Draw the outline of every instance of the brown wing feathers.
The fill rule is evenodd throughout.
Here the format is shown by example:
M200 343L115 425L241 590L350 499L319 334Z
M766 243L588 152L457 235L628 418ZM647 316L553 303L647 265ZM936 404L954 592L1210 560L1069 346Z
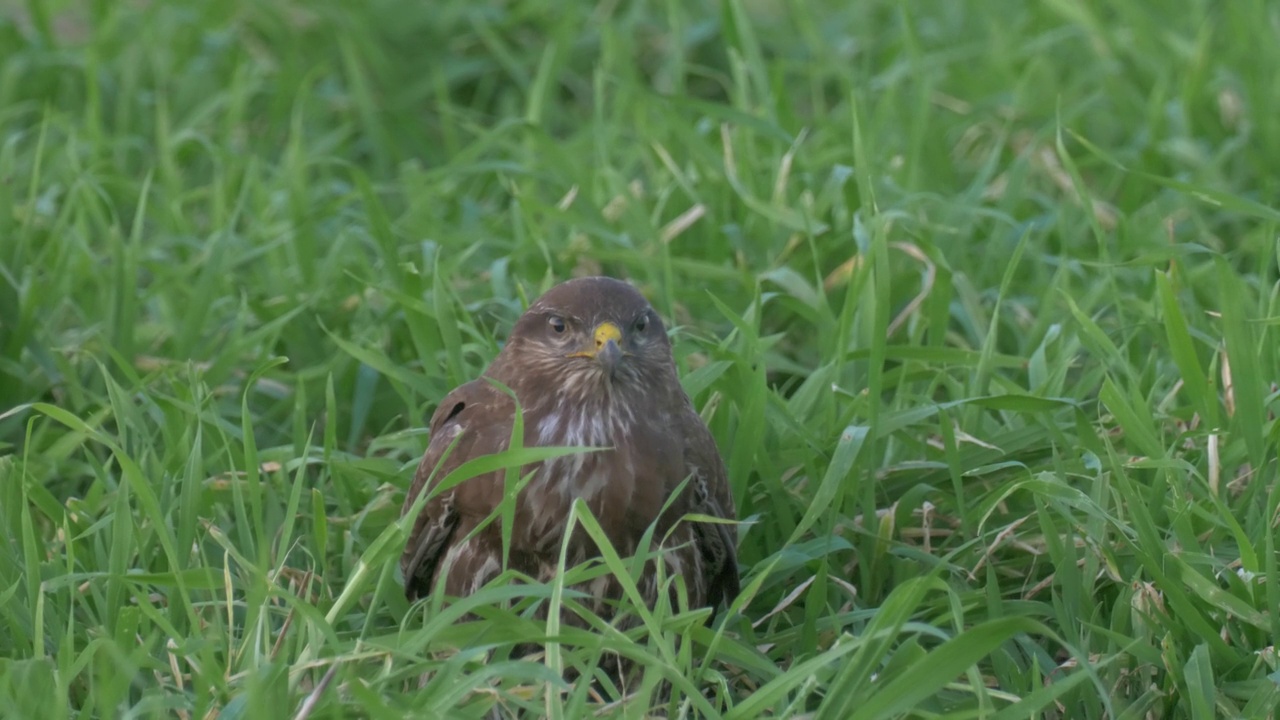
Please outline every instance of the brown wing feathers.
M409 512L422 493L430 490L428 483L438 482L466 459L464 448L471 445L470 438L461 438L469 421L483 409L475 381L458 388L445 397L433 415L428 448L418 467L402 508L402 514ZM452 490L427 501L416 518L401 559L401 565L408 597L413 600L430 592L436 570L448 549L459 521ZM459 441L445 457L455 439Z
M690 406L685 429L689 442L686 452L686 462L695 476L692 513L732 520L737 516L725 468L710 432ZM736 531L734 525L719 523L695 523L694 527L700 550L706 559L709 578L707 604L714 607L722 602L727 605L741 592L736 553Z

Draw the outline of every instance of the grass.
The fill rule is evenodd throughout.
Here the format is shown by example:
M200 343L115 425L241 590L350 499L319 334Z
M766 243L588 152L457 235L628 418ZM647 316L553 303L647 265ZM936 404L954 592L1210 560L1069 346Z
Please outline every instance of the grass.
M26 1L0 12L0 715L8 717L480 717L490 710L529 717L638 716L872 718L1265 718L1278 703L1277 451L1280 183L1280 7L1260 1L1189 0L1174 14L1146 2L845 3L820 1L399 3L91 2ZM726 624L703 628L698 613L658 606L634 632L557 630L527 619L531 603L575 603L563 587L495 585L457 606L405 603L395 565L404 537L397 512L436 400L483 369L525 303L558 279L598 271L634 280L675 326L681 375L723 450L740 513L745 594ZM642 660L638 687L554 690L560 668L591 670L607 652ZM551 637L544 662L510 659L513 644ZM454 624L468 608L485 620Z

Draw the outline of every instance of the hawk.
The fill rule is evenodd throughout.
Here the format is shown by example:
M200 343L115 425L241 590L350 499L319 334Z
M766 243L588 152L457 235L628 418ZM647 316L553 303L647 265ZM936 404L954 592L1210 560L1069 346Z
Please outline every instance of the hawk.
M524 446L578 446L604 449L558 457L521 468L519 476L533 475L516 496L508 566L542 582L554 578L572 501L583 500L621 557L634 556L648 527L657 522L652 543L662 542L669 576L682 576L690 607L713 607L731 602L740 591L734 525L681 519L690 514L735 520L735 508L723 463L712 436L680 384L665 326L643 295L627 283L603 276L569 280L544 293L517 321L506 344L481 377L456 388L441 401L430 422L430 441L404 502L402 517L420 496L465 461L507 449L517 404L489 378L512 390L523 412ZM445 595L459 598L475 592L502 571L502 523L495 521L475 532L505 497L505 470L476 476L428 499L415 520L401 560L406 596L412 601L431 593L442 576ZM597 613L621 593L615 579L607 575L578 587L592 597ZM599 555L589 536L578 527L569 537L567 558L571 566ZM651 607L660 590L651 563L637 584Z

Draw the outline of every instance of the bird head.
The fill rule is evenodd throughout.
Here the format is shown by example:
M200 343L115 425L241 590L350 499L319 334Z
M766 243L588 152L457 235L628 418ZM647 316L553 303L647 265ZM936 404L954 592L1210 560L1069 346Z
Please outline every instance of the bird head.
M543 381L592 387L611 385L636 386L674 369L669 341L662 322L643 295L627 283L607 277L592 277L571 280L554 287L535 301L517 323L507 346L522 364L535 366L544 373Z

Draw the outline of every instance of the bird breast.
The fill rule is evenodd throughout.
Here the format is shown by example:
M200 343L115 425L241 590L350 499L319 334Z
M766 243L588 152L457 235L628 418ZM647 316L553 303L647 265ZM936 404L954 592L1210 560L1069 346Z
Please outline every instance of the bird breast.
M627 440L636 429L634 416L625 403L610 402L576 404L562 401L557 403L528 425L526 444L542 446L585 447L602 449L569 455L543 462L524 490L524 507L528 512L527 522L523 524L530 545L542 553L557 552L573 501L580 498L606 529L620 529L632 523L610 522L610 517L630 507L637 494L638 476L636 459ZM630 544L625 537L617 537L624 546Z
M536 422L534 444L541 446L604 448L599 450L574 454L546 462L535 481L571 501L575 496L591 503L613 476L614 481L624 482L635 473L628 453L618 451L628 444L624 441L630 433L634 419L629 411L617 407L618 403L603 403L572 407L560 404Z

